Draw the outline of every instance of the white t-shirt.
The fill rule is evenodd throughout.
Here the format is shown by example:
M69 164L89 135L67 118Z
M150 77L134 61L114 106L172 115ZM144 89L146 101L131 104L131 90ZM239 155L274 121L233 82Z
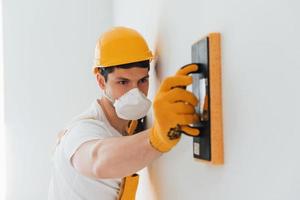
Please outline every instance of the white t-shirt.
M69 131L65 134L56 148L53 158L53 169L52 176L49 188L48 200L116 200L120 189L121 179L103 179L95 180L81 175L71 164L71 157L80 146L85 142L96 139L101 139L109 137L122 136L119 132L111 126L96 99L87 111L78 116L66 127Z

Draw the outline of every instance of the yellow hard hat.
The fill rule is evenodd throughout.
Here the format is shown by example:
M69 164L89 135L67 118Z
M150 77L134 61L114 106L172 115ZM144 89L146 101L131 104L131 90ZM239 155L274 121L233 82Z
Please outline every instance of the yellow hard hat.
M125 64L147 60L151 61L153 57L152 53L149 49L147 44L144 38L136 31L130 28L124 27L115 27L104 33L98 40L95 51L95 63L93 67L94 74L97 72L97 68L102 67L108 67L112 66Z

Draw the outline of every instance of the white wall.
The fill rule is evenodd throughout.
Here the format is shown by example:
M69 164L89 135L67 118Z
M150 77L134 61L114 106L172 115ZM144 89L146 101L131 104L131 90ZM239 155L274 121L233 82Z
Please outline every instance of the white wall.
M0 189L1 187L0 194L0 200L4 200L5 199L6 185L6 141L4 131L4 112L2 112L4 109L4 82L3 77L4 73L3 68L3 27L2 2L0 2Z
M194 161L192 157L192 138L184 137L174 150L158 159L146 172L142 172L149 180L142 179L142 184L139 189L139 199L154 199L155 194L145 197L145 191L149 191L149 186L156 194L158 199L167 200L198 199L215 200L220 199L224 200L241 199L247 200L260 199L277 200L286 199L293 200L300 199L300 158L298 154L300 150L300 126L299 119L300 105L299 82L300 64L300 40L299 11L300 3L295 0L284 1L276 0L262 1L258 0L244 1L229 0L225 1L217 0L196 0L192 1L166 0L162 1L114 0L114 22L117 26L121 24L136 28L145 35L151 46L159 55L159 63L155 66L160 79L173 74L179 67L191 61L190 49L192 43L210 32L218 31L222 33L223 95L224 129L225 149L225 165L220 167L212 166Z
M51 152L55 142L55 136L67 121L84 110L98 95L99 91L91 71L95 46L98 36L112 24L112 3L108 0L91 0L87 1L81 0L51 0L29 0L25 1L11 0L3 0L4 20L4 61L5 93L5 117L7 142L8 168L8 189L7 200L23 199L30 200L47 199L47 193L51 169Z

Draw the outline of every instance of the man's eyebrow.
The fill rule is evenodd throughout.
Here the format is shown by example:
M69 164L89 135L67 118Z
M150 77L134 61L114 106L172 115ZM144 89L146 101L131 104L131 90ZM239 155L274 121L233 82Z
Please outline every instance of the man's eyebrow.
M121 80L128 81L129 79L122 77L118 77L115 79Z
M141 80L142 79L149 78L149 75L146 75L146 76L140 79Z
M117 80L129 81L131 80L124 77L116 77ZM138 80L141 80L147 78L149 78L149 75L147 75L142 78Z

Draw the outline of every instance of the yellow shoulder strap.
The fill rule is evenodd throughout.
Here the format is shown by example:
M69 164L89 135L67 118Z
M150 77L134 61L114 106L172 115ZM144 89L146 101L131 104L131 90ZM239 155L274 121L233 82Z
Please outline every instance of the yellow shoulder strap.
M120 192L119 196L119 200L135 200L135 197L138 185L139 179L139 175L137 174L133 174L133 175L123 178L123 182L122 183Z
M138 121L136 120L132 120L127 128L127 130L126 130L128 134L128 135L132 135L137 127L138 123Z

